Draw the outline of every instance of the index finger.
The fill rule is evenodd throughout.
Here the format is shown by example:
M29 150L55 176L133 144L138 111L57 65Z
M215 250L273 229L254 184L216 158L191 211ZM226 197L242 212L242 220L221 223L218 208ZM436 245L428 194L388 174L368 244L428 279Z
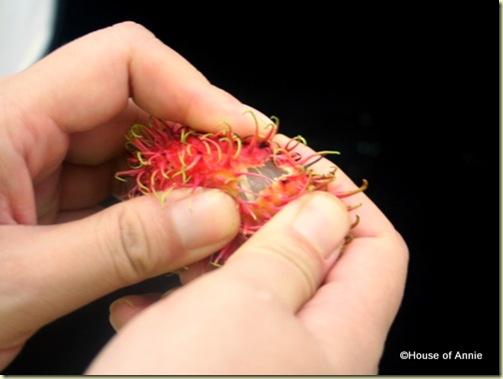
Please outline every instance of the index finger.
M229 123L238 134L249 134L255 131L255 121L250 117L243 116L244 111L251 109L226 92L214 86L196 69L180 55L164 44L145 28L132 22L125 22L87 35L62 47L20 75L20 93L26 93L25 88L30 88L30 96L22 100L31 112L36 111L49 117L64 131L69 133L85 131L106 122L125 109L129 98L133 98L134 102L146 112L160 118L188 125L197 129L212 131L222 127L221 122ZM264 126L271 121L253 109L260 121L260 126Z

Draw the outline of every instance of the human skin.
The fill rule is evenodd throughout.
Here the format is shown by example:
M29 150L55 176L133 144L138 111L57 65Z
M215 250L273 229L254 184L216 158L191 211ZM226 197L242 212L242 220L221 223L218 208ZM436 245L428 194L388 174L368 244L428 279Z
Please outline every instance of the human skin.
M149 31L137 24L127 22L90 34L59 49L25 71L0 80L0 243L0 259L2 270L0 280L0 367L4 367L14 358L28 338L42 326L113 290L187 265L202 259L232 240L240 222L232 199L217 191L201 191L192 195L185 191L174 191L167 207L161 209L156 199L143 197L102 210L97 205L112 193L116 193L114 174L123 160L125 131L135 122L146 122L148 114L192 125L200 130L215 131L223 119L232 122L237 132L248 134L255 130L255 124L241 114L250 108L219 88L212 86L207 79L182 57L159 41ZM269 120L260 115L265 125Z
M239 135L255 133L255 123L242 114L250 108L212 84L183 58L138 24L124 23L91 34L61 48L23 72L0 80L0 249L2 272L0 279L0 367L6 367L35 332L44 325L116 289L196 263L230 241L238 230L239 216L231 198L217 190L172 191L164 208L150 195L137 198L103 209L97 205L112 193L120 193L113 176L123 161L125 132L134 122L145 122L149 114L207 131L216 131L225 119ZM157 296L130 298L113 306L111 318L121 331L91 366L88 373L295 373L376 373L386 335L400 305L407 267L407 249L398 232L364 193L353 196L350 203L359 203L360 224L352 230L355 239L340 252L351 222L344 203L328 193L312 193L290 204L237 252L223 268L202 276L185 274L187 285L153 303ZM355 188L354 184L341 173L332 191ZM326 170L331 163L325 160L317 164L317 170ZM270 121L256 110L262 128Z
M312 193L292 203L277 215L244 245L222 268L200 277L189 270L184 286L165 295L129 296L119 300L111 307L111 320L119 332L89 369L89 373L100 374L244 374L286 374L290 375L341 374L376 374L388 332L402 299L407 263L407 249L403 240L386 217L364 193L349 197L345 205L328 194ZM342 172L338 170L337 181L330 186L331 193L354 190L358 187ZM354 240L344 245L344 238L355 218L347 218L346 205L362 204L354 213L359 215L361 221L351 232ZM323 172L332 169L334 164L325 159L315 165L316 171ZM300 153L313 154L310 149L303 146ZM285 141L286 137L278 136L278 140Z

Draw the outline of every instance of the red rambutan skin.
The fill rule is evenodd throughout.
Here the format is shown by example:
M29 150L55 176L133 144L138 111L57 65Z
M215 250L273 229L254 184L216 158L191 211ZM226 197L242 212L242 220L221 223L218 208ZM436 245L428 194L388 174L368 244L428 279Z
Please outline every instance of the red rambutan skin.
M135 184L129 193L130 197L146 194L155 194L163 203L172 189L204 187L222 190L234 198L239 208L241 219L239 233L233 241L210 258L209 262L217 266L224 264L228 257L247 239L288 203L310 191L321 190L326 191L329 183L335 180L335 166L332 172L322 175L312 171L309 166L326 154L335 152L320 152L308 157L301 157L294 151L297 144L306 142L298 136L285 146L281 146L271 140L279 124L271 125L268 135L262 136L256 134L242 138L233 133L230 127L215 133L207 133L199 132L189 127L151 117L148 125L134 124L127 135L127 148L131 154L128 160L130 169L117 173L117 177L122 180L126 177L135 177ZM338 197L344 197L349 194L344 194Z

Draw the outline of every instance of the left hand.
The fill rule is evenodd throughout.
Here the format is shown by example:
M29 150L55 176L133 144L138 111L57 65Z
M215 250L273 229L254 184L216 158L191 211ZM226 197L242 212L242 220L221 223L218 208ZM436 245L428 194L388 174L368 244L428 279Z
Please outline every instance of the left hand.
M206 78L184 59L140 25L128 22L92 33L59 49L25 71L0 80L0 370L13 359L30 336L43 325L105 294L127 285L188 265L209 255L234 237L239 221L235 206L230 197L216 191L199 192L189 198L188 192L175 192L164 210L155 198L148 196L119 204L100 212L99 203L116 190L114 175L124 151L124 134L134 122L146 123L148 114L189 125L200 130L215 131L223 120L229 122L237 133L252 134L256 128L252 119L241 115L249 108L224 91L210 84Z

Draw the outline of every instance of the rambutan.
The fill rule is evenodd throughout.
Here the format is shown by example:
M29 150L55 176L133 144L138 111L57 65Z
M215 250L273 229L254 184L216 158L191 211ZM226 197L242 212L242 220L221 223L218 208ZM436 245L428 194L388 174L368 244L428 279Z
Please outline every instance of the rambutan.
M278 119L273 118L275 124L270 124L268 133L263 136L257 132L251 136L240 137L233 132L230 126L216 133L207 133L199 132L187 126L151 117L147 125L137 124L133 125L126 136L127 141L126 146L130 154L128 161L130 169L117 173L117 178L124 181L126 176L135 178L135 184L129 193L130 197L146 194L153 194L164 202L172 189L187 188L214 188L224 191L234 198L238 206L241 217L239 232L233 241L209 258L209 263L218 266L222 265L234 251L288 203L309 191L327 191L329 183L335 180L335 168L329 173L317 174L309 167L326 154L339 154L334 151L323 151L307 157L302 157L294 151L299 143L306 143L302 137L295 138L282 147L272 139L279 125ZM365 189L367 184L366 180L358 191L336 195L342 198Z

